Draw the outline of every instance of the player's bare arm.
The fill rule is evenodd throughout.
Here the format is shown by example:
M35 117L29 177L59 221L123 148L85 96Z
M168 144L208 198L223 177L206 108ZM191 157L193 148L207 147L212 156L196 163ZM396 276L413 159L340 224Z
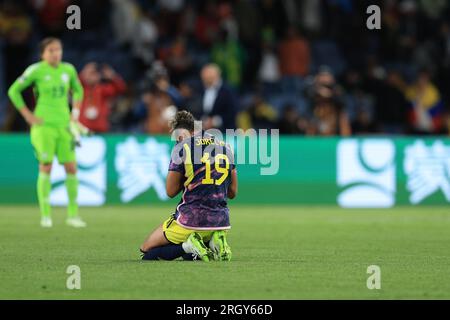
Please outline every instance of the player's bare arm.
M228 186L228 191L227 195L229 199L233 199L236 197L238 190L238 182L236 169L233 169L231 173L231 183L229 187Z
M169 171L167 176L166 183L166 189L167 195L171 198L175 197L183 188L183 183L184 177L181 173L173 171Z
M42 124L42 119L39 119L41 118L35 116L26 106L24 106L20 108L19 111L25 120L30 126Z
M71 117L73 121L78 121L80 113L82 102L83 101L77 100L73 100L73 104Z
M42 119L34 115L34 113L28 109L22 96L22 91L31 85L31 81L33 81L33 78L27 77L32 71L27 72L20 78L12 84L8 91L9 96L13 102L17 109L25 120L30 126L38 124L42 124Z

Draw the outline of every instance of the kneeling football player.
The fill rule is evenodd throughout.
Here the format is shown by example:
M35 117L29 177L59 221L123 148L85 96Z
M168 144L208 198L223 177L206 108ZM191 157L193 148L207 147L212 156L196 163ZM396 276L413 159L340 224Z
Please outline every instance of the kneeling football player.
M234 163L233 153L228 145L205 132L194 133L194 117L188 111L179 111L171 124L177 143L173 150L166 183L166 190L169 197L173 198L183 190L182 197L174 213L148 236L140 249L143 254L142 260L172 260L182 257L186 259L200 259L204 261L216 260L227 261L231 259L231 249L227 242L226 235L230 227L229 210L227 206L227 199L233 199L237 193L237 175Z

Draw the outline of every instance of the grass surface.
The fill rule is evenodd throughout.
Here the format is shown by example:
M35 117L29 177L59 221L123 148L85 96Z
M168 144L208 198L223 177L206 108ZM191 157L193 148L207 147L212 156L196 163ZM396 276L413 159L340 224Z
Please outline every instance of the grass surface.
M37 207L2 207L0 213L0 299L407 299L450 298L450 210L446 207L417 208L403 207L387 210L347 210L330 207L253 207L247 206L231 207L233 228L228 237L233 250L233 261L212 263L176 261L141 262L138 250L141 243L148 233L168 216L172 207L111 207L82 209L82 215L89 225L86 229L74 229L64 225L65 211L58 207L53 213L54 225L52 229L40 229ZM67 290L66 285L68 265L78 265L81 269L81 290ZM366 286L368 265L378 265L381 269L381 290L369 290Z

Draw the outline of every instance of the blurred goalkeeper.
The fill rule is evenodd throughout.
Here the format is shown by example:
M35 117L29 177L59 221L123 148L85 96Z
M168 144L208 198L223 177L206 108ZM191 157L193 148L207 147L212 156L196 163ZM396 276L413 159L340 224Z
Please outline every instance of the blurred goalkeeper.
M194 133L194 117L189 112L179 111L172 123L173 134L178 142L173 151L166 183L166 189L168 197L174 197L183 190L182 197L174 213L161 225L150 234L140 248L143 255L142 260L173 260L182 256L185 260L199 259L206 261L216 260L223 261L231 260L231 250L226 237L228 228L230 230L229 210L227 206L227 199L233 199L237 193L237 177L232 150L224 142L205 132Z
M79 81L75 67L69 63L62 62L62 42L56 38L45 38L40 45L40 52L42 60L28 67L23 74L13 83L8 92L10 99L30 126L31 142L35 150L35 154L39 162L39 172L37 184L37 192L41 215L41 227L52 227L50 199L51 184L50 177L53 159L56 155L59 162L64 165L66 173L66 185L69 202L67 209L68 213L67 224L74 227L85 227L86 223L79 217L77 200L78 186L75 146L80 144L80 136L87 133L87 129L80 125L78 121L80 107L83 97L83 89ZM35 96L37 100L34 113L28 109L20 93L29 86L33 86ZM69 92L72 97L72 113L69 107Z

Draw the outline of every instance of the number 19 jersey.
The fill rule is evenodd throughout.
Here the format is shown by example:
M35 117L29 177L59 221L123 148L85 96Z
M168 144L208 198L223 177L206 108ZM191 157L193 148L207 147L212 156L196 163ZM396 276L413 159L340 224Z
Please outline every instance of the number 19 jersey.
M228 188L231 182L231 173L235 168L233 152L229 146L224 141L218 140L213 136L204 133L184 140L176 145L173 150L171 160L169 167L169 171L176 171L182 173L185 177L183 194L174 214L174 217L180 225L188 229L203 230L219 230L230 229L229 210L227 206L227 196Z

